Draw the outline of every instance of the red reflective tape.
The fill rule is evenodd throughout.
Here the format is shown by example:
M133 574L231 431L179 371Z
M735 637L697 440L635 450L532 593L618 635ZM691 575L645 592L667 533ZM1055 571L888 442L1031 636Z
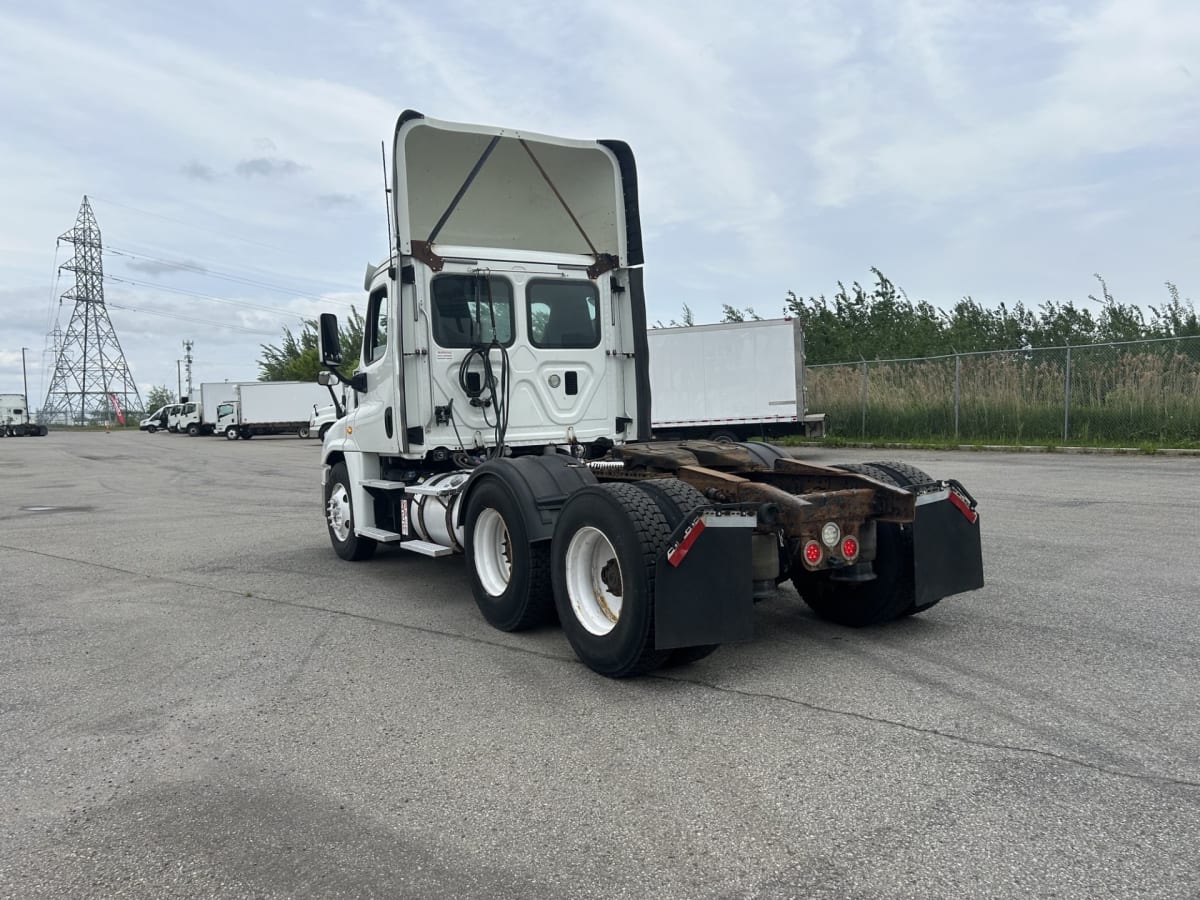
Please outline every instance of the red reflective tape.
M667 562L674 567L678 567L687 554L694 543L706 526L702 518L697 518L688 528L678 543L669 549L667 555Z
M978 513L969 506L965 500L954 491L951 490L948 497L949 501L973 524L978 520Z

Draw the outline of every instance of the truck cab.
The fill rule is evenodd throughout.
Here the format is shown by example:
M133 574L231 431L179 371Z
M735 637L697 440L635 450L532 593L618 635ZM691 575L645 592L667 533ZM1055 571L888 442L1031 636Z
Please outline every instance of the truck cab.
M177 433L179 429L178 425L183 408L183 404L172 404L166 408L167 430L171 433Z
M198 436L201 432L202 419L199 402L189 401L181 404L178 416L175 423L175 432L186 433L190 436Z

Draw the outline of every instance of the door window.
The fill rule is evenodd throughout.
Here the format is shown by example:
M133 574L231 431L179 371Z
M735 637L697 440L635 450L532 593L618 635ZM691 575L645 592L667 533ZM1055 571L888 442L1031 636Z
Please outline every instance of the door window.
M597 288L591 281L548 279L534 279L527 286L527 299L528 325L531 343L536 347L544 349L583 349L597 347L600 341L599 301Z
M449 274L436 277L432 282L433 328L435 341L444 348L464 348L492 343L493 339L504 346L510 346L513 341L513 298L511 283L502 277L471 274Z
M381 288L370 294L364 331L364 363L369 364L382 358L386 351L388 336L388 321L387 292L386 288Z

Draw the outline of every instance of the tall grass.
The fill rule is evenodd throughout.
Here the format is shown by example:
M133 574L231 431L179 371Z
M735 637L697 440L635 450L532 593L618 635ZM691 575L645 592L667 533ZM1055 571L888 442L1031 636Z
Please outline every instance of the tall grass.
M1067 410L1067 348L962 355L958 356L958 434L955 430L955 357L808 367L809 410L826 413L829 433L849 437L1045 443L1061 443ZM1200 341L1169 341L1070 348L1069 441L1116 444L1163 443L1197 444L1200 440Z

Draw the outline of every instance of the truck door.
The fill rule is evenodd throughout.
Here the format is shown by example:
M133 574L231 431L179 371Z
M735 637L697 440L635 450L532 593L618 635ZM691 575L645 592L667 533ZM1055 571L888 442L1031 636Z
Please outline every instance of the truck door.
M396 331L389 304L389 286L386 281L372 286L365 312L361 360L358 371L366 375L366 390L358 397L358 405L352 417L353 436L359 448L366 452L383 453L396 453L400 445L401 411L399 404L403 402L398 385L398 369L399 349L394 339Z

